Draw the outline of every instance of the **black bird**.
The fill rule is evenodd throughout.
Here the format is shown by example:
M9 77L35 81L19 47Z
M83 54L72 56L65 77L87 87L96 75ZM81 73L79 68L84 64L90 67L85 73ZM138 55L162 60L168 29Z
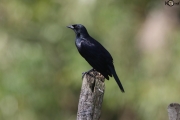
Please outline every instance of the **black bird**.
M67 26L68 28L73 29L76 35L75 43L78 50L82 57L86 58L85 59L93 68L94 69L101 73L107 80L109 80L109 76L112 77L112 74L122 92L124 92L124 89L116 73L113 63L113 59L109 52L97 41L91 37L88 33L86 29L83 25L79 24L75 24L73 25Z

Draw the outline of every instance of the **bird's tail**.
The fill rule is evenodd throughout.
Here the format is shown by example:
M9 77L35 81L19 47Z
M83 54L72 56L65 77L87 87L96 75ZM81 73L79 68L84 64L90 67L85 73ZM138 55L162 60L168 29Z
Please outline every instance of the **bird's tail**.
M113 76L117 83L119 87L122 92L125 92L123 87L120 81L120 80L117 75L115 69L113 65L112 66L108 66L110 70L113 75Z

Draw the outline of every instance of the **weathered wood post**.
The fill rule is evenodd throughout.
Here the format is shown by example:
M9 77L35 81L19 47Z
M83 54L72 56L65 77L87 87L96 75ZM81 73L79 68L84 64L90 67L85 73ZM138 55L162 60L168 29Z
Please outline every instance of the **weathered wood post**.
M168 111L169 120L180 120L180 104L176 103L171 103L168 107L167 109Z
M82 85L80 95L78 107L77 118L77 120L98 120L100 119L102 103L103 102L103 98L105 90L105 83L104 85L105 78L99 74L100 73L96 71L92 71L90 72L85 74L83 77Z

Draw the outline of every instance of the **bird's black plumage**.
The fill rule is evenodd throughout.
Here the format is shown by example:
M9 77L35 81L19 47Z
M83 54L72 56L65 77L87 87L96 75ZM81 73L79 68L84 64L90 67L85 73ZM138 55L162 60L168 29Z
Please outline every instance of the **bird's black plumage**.
M122 85L116 73L113 63L113 59L109 52L97 41L91 37L88 33L86 29L83 25L79 24L74 24L66 27L73 29L76 35L75 43L78 50L82 57L86 58L85 59L93 68L94 69L101 73L107 80L109 80L109 76L112 77L112 74L122 92L124 92L123 86Z

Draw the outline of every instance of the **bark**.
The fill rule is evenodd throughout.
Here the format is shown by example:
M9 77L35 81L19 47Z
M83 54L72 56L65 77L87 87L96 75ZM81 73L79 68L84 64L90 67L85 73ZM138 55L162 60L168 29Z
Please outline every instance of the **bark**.
M102 103L103 102L103 98L105 90L105 86L104 82L105 78L102 76L96 71L92 71L88 73L87 73L83 76L83 80L81 90L79 101L78 108L77 116L77 120L98 120L100 119Z
M180 104L176 103L172 103L169 105L167 111L168 109L169 120L180 120Z

